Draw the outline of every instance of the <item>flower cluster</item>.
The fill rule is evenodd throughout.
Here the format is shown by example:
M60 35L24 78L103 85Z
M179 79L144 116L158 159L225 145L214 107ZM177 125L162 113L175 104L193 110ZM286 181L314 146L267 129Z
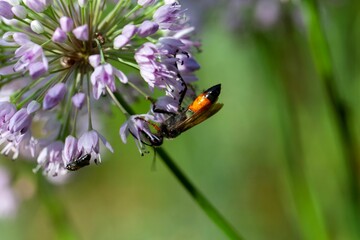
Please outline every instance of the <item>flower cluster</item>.
M134 1L124 0L113 2L98 0L87 1L43 0L0 0L0 147L1 153L16 159L20 153L37 159L37 170L42 169L44 173L51 176L62 175L68 172L67 166L83 158L96 163L101 162L100 149L100 142L112 152L112 147L98 129L94 120L97 114L107 114L112 103L128 118L121 128L120 134L123 142L130 132L142 153L144 149L142 135L149 130L147 137L152 136L150 129L154 122L159 124L166 119L166 113L179 111L183 99L194 95L191 84L198 79L193 74L200 67L190 52L199 48L199 43L191 39L194 28L189 24L184 11L179 3L175 1L143 0ZM150 109L147 114L132 115L127 111L128 99L133 98L134 92L150 102ZM155 88L164 95L157 98L149 95ZM135 80L129 74L133 72L144 81ZM164 109L158 112L152 110L156 109Z

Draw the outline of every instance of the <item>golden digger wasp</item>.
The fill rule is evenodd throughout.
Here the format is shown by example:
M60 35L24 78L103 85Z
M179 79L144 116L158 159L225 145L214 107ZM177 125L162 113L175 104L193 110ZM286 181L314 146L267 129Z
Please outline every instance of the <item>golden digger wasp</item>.
M163 144L163 138L169 138L167 139L175 138L183 132L204 121L212 116L218 112L224 105L216 102L221 91L221 84L218 84L212 87L211 87L196 97L194 101L185 109L180 110L178 113L171 113L169 118L168 118L163 122L159 125L157 125L140 117L136 118L139 120L145 121L154 128L156 132L152 133L150 137L149 132L141 131L141 142L147 145L155 147ZM161 113L165 113L162 110ZM132 133L133 137L135 135Z

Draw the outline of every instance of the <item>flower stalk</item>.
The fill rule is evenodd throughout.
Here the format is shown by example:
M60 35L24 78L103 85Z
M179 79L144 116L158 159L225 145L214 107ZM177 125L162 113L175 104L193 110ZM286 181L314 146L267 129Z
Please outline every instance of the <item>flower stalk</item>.
M360 223L360 209L359 205L360 197L360 190L359 185L360 179L359 175L360 159L357 148L357 144L352 129L352 114L351 109L345 100L341 95L337 85L335 74L334 65L329 45L321 19L318 0L306 0L301 2L301 9L304 16L307 28L307 35L316 69L322 81L335 121L335 123L338 129L344 154L345 163L347 171L349 199L351 206L355 211L350 210L351 217L356 224L352 227L357 232L357 236L360 236L360 232L358 226Z
M213 222L215 224L222 230L224 234L226 234L229 239L238 240L243 239L237 232L234 227L230 225L230 224L218 211L200 191L196 188L179 168L172 159L163 148L155 149L159 155L162 159L164 163L169 169L171 172L177 179L191 196L193 199L203 210Z

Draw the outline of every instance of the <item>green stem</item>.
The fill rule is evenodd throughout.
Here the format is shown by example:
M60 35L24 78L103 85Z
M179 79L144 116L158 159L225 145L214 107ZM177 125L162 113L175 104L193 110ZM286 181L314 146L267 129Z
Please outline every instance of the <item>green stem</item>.
M351 128L351 112L349 107L342 97L336 83L334 67L328 42L326 36L324 28L322 24L319 12L319 3L315 0L304 0L301 5L303 14L304 14L307 27L308 40L310 45L313 59L318 73L323 82L330 105L331 108L334 114L335 123L338 127L347 166L349 187L351 206L353 208L352 215L355 225L359 226L360 222L360 191L358 183L360 182L359 171L360 166L359 161L359 156L357 150L357 144ZM358 236L360 236L360 229L356 226Z
M279 123L281 138L285 156L285 168L284 175L290 188L291 199L294 203L296 220L294 229L299 228L299 233L303 239L309 239L325 240L329 239L324 217L321 210L319 202L311 187L311 183L306 173L306 164L304 161L304 150L303 141L301 137L301 125L299 119L300 104L292 89L298 89L297 84L304 84L304 81L298 81L303 77L299 72L289 71L293 65L297 66L302 64L301 58L297 49L301 48L296 44L294 32L291 24L285 28L286 34L286 41L280 43L268 39L260 34L256 35L255 41L257 47L260 51L260 57L259 61L263 61L262 65L267 66L263 70L265 75L275 76L266 81L268 89L273 89L278 111ZM291 58L285 57L290 49L295 49L291 55Z
M159 148L155 150L161 157L164 163L179 181L192 197L195 201L205 212L212 221L231 239L242 239L236 231L225 219L217 210L207 199L190 181L175 163L171 157L167 153L163 148Z
M243 239L229 223L225 219L210 202L192 183L186 176L179 168L175 163L173 159L169 156L165 150L161 148L155 149L162 159L165 164L183 186L188 192L194 200L204 211L213 222L227 235L229 239L238 240ZM115 93L114 95L118 100L120 104L124 107L129 114L134 115L135 113L128 104L124 101L120 95Z

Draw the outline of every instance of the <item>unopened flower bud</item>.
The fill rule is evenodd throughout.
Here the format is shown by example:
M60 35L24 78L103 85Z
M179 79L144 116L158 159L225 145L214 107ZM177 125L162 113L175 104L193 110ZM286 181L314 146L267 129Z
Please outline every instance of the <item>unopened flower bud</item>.
M57 28L54 32L52 37L52 41L59 43L62 43L66 41L67 37L66 33L60 28Z
M80 26L76 28L75 28L72 32L78 40L87 41L89 38L89 33L88 26L87 24L85 25Z
M156 0L139 0L137 1L138 5L145 7L153 4Z
M123 35L130 39L137 33L137 28L136 26L132 24L129 24L125 26L124 27L122 31L122 35Z
M63 83L59 83L50 88L49 90L45 96L43 104L43 109L46 110L50 109L58 105L65 95L66 91L66 85Z
M100 65L101 59L100 55L98 54L93 55L89 56L89 62L92 67L95 68Z
M27 11L26 10L23 6L19 5L15 5L17 6L12 7L12 9L11 9L15 16L21 19L25 19L27 15Z
M32 10L36 12L41 12L45 10L52 2L52 0L23 0L24 4Z
M87 0L78 0L78 2L79 6L83 8L87 3Z
M123 35L121 35L117 36L114 40L114 49L119 49L126 45L130 40L129 38Z
M60 23L61 29L65 32L70 32L73 28L73 24L74 26L73 20L71 18L64 16L60 18Z
M75 107L79 109L81 109L84 104L85 100L85 94L81 92L80 92L76 94L72 97L72 102Z
M31 22L30 26L32 31L38 34L40 34L44 32L44 28L42 24L39 22L41 21L35 20Z
M0 16L5 17L3 18L9 19L9 20L13 18L14 16L13 12L11 10L12 6L7 2L3 1L0 1Z
M138 36L143 37L143 38L151 35L155 33L159 29L159 25L157 23L150 21L146 20L139 26L138 31Z

